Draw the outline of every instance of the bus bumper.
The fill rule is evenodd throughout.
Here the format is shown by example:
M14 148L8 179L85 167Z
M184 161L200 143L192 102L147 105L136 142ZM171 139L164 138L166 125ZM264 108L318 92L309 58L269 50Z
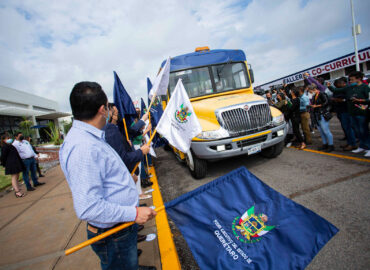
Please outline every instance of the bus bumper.
M266 148L268 148L283 141L285 139L287 132L287 126L285 122L284 124L265 131L245 136L224 139L220 140L212 141L193 141L191 144L191 148L196 156L201 159L214 160L241 155L245 154L250 155L257 153Z

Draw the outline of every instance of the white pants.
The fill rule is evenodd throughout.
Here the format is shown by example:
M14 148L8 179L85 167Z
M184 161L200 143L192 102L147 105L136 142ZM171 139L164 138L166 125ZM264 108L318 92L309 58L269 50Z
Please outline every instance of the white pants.
M141 163L140 161L138 168L139 172L138 179L136 183L136 187L139 194L139 195L142 194L141 183L140 175L141 169ZM134 149L136 150L140 149L140 145L134 145Z

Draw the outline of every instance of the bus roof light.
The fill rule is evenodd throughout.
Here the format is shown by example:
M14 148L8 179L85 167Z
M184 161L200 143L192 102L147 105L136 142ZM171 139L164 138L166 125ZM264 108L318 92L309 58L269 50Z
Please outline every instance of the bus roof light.
M205 47L197 47L195 50L195 52L205 52L210 51L209 47L207 46L203 46Z

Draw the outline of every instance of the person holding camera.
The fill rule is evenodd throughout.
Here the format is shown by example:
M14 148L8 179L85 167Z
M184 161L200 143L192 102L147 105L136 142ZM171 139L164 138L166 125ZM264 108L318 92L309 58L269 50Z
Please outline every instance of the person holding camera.
M313 110L313 119L319 130L323 145L318 150L324 150L327 152L332 152L334 149L333 141L333 137L329 127L329 122L332 117L331 113L329 111L329 101L327 95L322 92L320 92L315 84L308 85L308 91L313 94L312 103L310 106Z

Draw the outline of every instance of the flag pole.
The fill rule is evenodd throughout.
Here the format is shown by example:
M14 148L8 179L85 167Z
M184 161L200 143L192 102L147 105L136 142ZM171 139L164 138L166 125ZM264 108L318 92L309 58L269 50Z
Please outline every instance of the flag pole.
M126 122L124 116L123 119L124 128L126 136L126 140L129 141L129 138L127 128Z
M148 113L149 124L151 124L151 114L149 110ZM150 137L152 133L152 129L150 129L149 133L150 131Z
M148 142L147 143L148 146L150 146L150 144L152 141L157 131L156 129L155 129ZM131 173L132 176L138 167L140 163L140 160L135 166Z
M151 102L148 108L148 110L149 112L152 105L153 104L155 99L157 96L157 95L155 92L151 100Z
M134 224L136 222L128 222L123 224L105 232L97 236L92 238L73 247L68 249L64 252L66 256L67 256L85 247L94 243L111 235L130 226ZM154 209L157 213L165 209L165 206L163 205L159 207L155 209Z

